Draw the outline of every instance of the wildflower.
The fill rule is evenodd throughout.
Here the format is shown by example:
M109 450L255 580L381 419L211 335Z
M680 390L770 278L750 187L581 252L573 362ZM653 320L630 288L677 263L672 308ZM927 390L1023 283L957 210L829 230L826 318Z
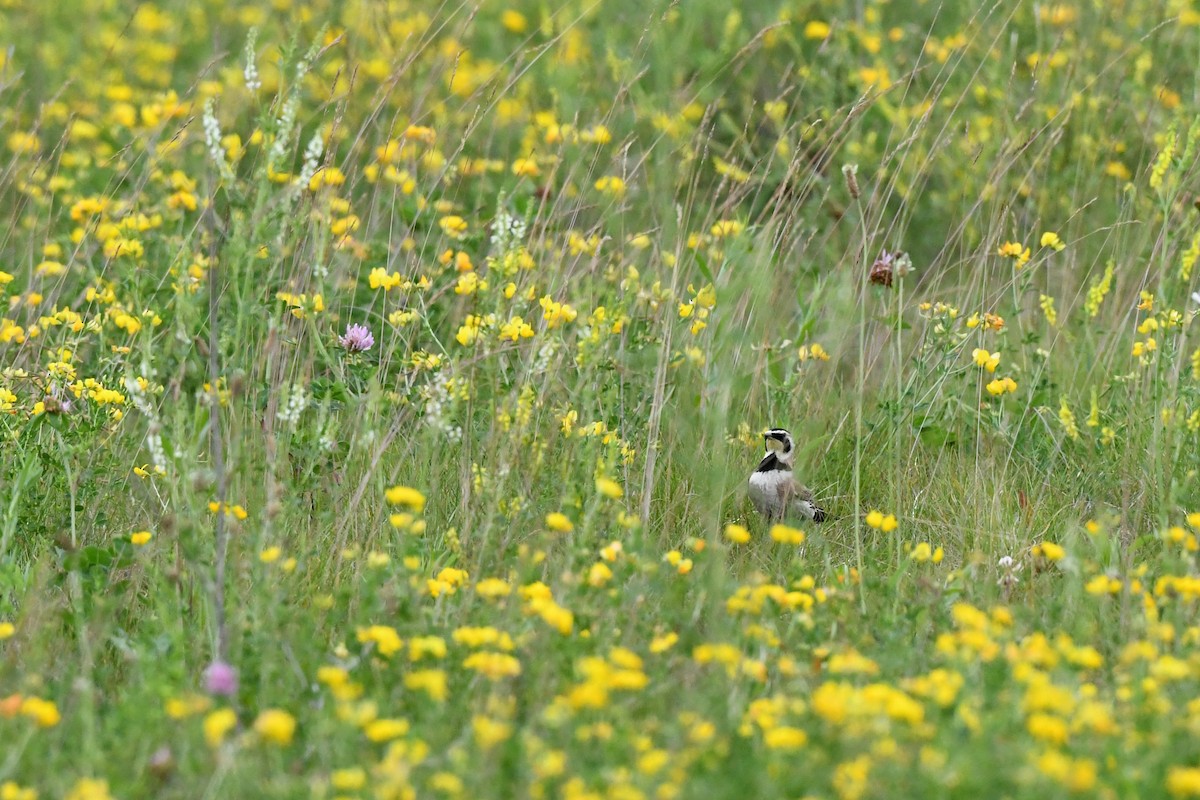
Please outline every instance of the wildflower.
M1001 577L997 580L997 584L1006 589L1010 589L1019 582L1019 578L1017 574L1022 568L1022 562L1017 562L1010 556L1003 556L998 560L998 565L1002 573Z
M378 719L372 721L365 726L364 733L371 742L386 742L407 734L411 728L407 720L397 719Z
M425 496L418 490L410 487L398 485L388 489L385 494L385 499L389 504L406 506L417 513L422 512L425 506L426 500Z
M425 670L418 670L405 675L404 682L405 688L411 691L423 691L432 699L438 702L443 702L448 697L448 683L446 673L442 670L429 669Z
M617 176L603 176L595 181L594 188L601 193L610 195L616 197L620 197L624 195L626 190L626 184L624 180Z
M355 792L365 787L367 779L366 771L361 766L336 770L330 773L330 785L340 792Z
M922 563L932 560L933 556L933 552L929 543L921 542L912 548L909 553L909 558L915 562Z
M1173 128L1168 131L1163 145L1153 163L1149 180L1149 184L1152 189L1156 189L1160 187L1174 157L1177 140L1177 133Z
M1065 396L1060 401L1060 408L1058 414L1060 422L1068 438L1078 440L1080 436L1075 417L1067 403Z
M441 218L438 223L443 232L451 238L458 239L463 238L468 227L468 223L461 216L453 215L449 215Z
M723 238L735 236L742 232L746 226L740 221L725 219L727 220L719 220L712 225L710 231L713 237L718 238Z
M260 713L253 725L254 730L264 741L281 746L287 746L292 740L296 726L296 720L286 711L275 709L267 709Z
M515 316L501 326L499 334L500 339L515 342L522 338L529 338L534 336L534 331L531 325L524 321L521 316Z
M1031 548L1031 553L1036 557L1040 556L1052 562L1057 562L1062 560L1066 554L1065 550L1062 546L1052 542L1043 542Z
M543 317L547 324L547 329L553 329L563 324L573 322L577 316L577 311L568 304L556 302L548 294L538 301L543 310Z
M560 512L553 512L546 515L545 520L546 526L552 531L560 533L570 533L574 528L573 524L569 518L564 514Z
M1049 325L1053 326L1057 326L1057 313L1055 307L1055 299L1051 297L1043 294L1039 296L1039 305Z
M806 39L815 40L824 40L831 34L831 26L826 22L818 20L810 20L805 26L803 33Z
M477 582L475 588L476 593L485 598L495 600L509 596L512 591L512 587L507 581L497 578L487 578Z
M779 726L766 731L764 735L764 742L769 749L780 750L793 750L804 746L808 740L807 734L801 729L788 726Z
M670 564L681 575L686 575L690 573L694 565L692 559L686 558L677 550L671 550L664 555L663 560ZM803 541L803 534L797 531Z
M130 540L133 545L138 546L142 546L148 543L152 537L152 533L149 531L139 531L130 534Z
M380 655L387 657L391 656L402 648L403 642L396 630L390 626L378 625L373 625L366 628L359 628L356 635L359 642L364 644L374 643Z
M359 324L349 324L345 333L339 340L342 346L349 352L363 352L370 349L374 344L374 337L366 326Z
M1114 276L1114 262L1108 261L1103 276L1088 289L1087 298L1085 302L1085 309L1090 317L1096 317L1103 301L1111 289Z
M872 265L868 278L869 282L891 288L894 278L904 278L911 270L911 259L906 252L891 252L884 250Z
M37 800L37 791L31 788L23 788L18 784L12 781L6 781L0 784L0 800Z
M1005 243L999 247L998 254L1003 257L1011 258L1015 263L1015 267L1019 269L1029 262L1031 258L1031 250L1019 243L1010 241Z
M985 388L992 396L1000 396L1006 393L1011 393L1017 391L1017 384L1011 377L1004 377L1006 378L996 379L988 383Z
M798 545L803 543L806 538L804 532L796 528L781 524L775 524L770 530L769 535L771 539L779 543Z
M61 720L60 712L54 702L36 697L27 697L20 703L20 714L34 721L39 727L48 728L56 726Z
M10 622L0 622L0 641L2 641L12 637L15 633L16 629L14 624Z
M877 510L872 510L866 516L865 521L868 526L886 533L894 531L898 526L898 522L894 514L890 514L885 515L881 512Z
M206 691L210 694L218 696L232 696L238 692L238 674L236 669L226 662L219 660L214 660L204 671L204 682Z
M1166 787L1169 794L1176 798L1200 797L1200 767L1186 767L1174 766L1169 769L1166 781Z
M226 708L222 708L208 714L205 718L202 725L205 739L209 746L215 748L221 745L229 731L237 727L237 717L233 710Z
M1047 247L1057 251L1063 250L1066 246L1056 232L1044 232L1041 237L1039 242L1041 247Z
M596 488L599 493L608 498L613 499L620 499L623 495L623 490L620 484L608 478L601 477L596 479Z
M981 368L985 369L989 372L995 372L1000 360L1000 353L991 353L985 349L977 348L972 351L972 357L975 364Z
M750 541L751 537L749 530L742 525L731 523L725 527L724 535L728 540L737 544L744 544Z
M102 779L82 778L76 782L72 788L65 796L65 800L113 800L109 790L108 782Z
M604 561L600 561L593 564L588 573L587 581L590 586L597 587L602 587L613 577L613 573L610 567Z
M520 661L516 658L508 654L490 651L478 651L468 656L463 662L463 667L478 673L486 678L494 681L509 677L515 677L521 674L522 668Z
M514 175L521 177L536 177L540 176L541 172L540 168L535 158L518 158L512 163L511 170Z
M388 273L384 267L376 267L369 272L368 282L371 289L382 289L386 292L401 285L403 281L401 275L397 272Z

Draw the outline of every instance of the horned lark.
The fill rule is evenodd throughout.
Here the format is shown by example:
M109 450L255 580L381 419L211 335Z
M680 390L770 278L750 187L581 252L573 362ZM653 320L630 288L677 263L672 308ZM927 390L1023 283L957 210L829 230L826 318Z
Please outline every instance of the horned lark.
M795 454L793 437L788 431L780 428L773 428L764 434L766 453L756 469L750 476L748 493L757 511L770 521L778 521L790 516L803 517L818 523L826 520L826 512L815 504L812 492L796 480L792 472Z

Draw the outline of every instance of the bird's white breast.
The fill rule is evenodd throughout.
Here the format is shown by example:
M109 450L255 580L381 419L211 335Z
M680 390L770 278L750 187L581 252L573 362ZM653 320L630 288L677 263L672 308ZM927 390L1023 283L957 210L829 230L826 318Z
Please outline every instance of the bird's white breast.
M780 485L791 480L791 473L785 470L771 470L769 471L752 473L749 480L749 494L753 502L763 511L769 510L773 511L777 510L780 504Z

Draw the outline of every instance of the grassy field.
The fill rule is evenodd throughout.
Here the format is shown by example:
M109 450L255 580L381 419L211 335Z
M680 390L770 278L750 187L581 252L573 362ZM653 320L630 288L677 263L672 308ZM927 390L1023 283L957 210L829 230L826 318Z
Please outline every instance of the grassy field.
M0 800L143 798L887 798L1200 797L1200 198L1200 12L1187 0L1040 3L762 2L587 0L486 1L0 2L0 655ZM797 471L831 516L825 523L766 524L745 497L769 427L797 435Z

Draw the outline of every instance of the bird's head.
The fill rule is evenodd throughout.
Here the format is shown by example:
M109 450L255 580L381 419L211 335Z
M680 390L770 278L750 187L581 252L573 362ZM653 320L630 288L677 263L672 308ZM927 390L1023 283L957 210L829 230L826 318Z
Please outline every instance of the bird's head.
M775 453L780 462L789 465L794 461L794 441L789 431L781 428L773 428L763 433L765 446L768 453Z

